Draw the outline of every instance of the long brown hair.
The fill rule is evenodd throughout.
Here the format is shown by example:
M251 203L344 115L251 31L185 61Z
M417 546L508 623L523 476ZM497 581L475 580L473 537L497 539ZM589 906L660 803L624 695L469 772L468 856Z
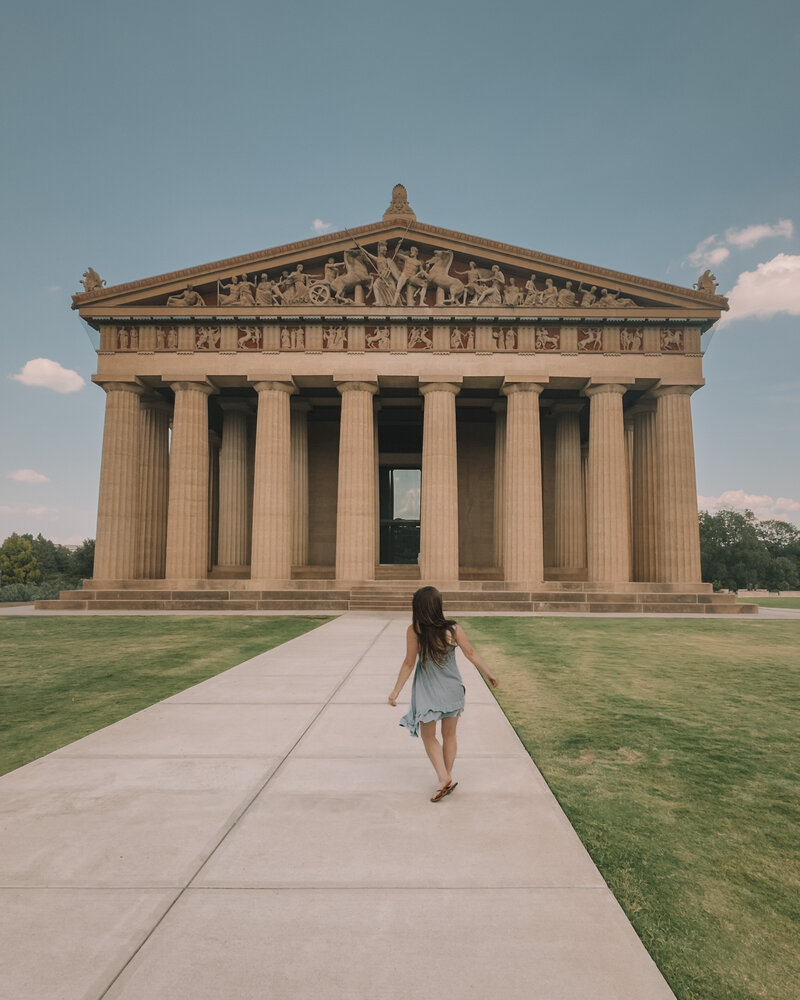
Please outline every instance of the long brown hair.
M443 611L441 594L433 585L419 588L414 594L412 600L412 625L419 641L420 662L424 668L428 659L441 666L449 648L448 632L452 632L456 624L454 620L445 619Z

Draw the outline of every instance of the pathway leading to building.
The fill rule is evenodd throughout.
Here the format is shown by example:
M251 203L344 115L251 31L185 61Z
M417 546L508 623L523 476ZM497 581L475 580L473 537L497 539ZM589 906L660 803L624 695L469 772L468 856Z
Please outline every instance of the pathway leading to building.
M421 745L396 724L406 708L385 703L402 657L407 617L350 613L0 779L0 997L18 1000L262 1000L362 1000L404 1000L416 993L482 1000L667 1000L673 996L475 668L462 659L468 705L459 728L458 790L437 805L428 802L436 781Z

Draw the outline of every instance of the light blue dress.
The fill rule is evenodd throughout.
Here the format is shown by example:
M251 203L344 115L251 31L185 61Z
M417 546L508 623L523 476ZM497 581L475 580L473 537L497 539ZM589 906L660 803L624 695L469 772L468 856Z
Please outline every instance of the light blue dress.
M465 688L456 662L455 651L457 646L451 645L441 665L429 660L424 667L418 659L413 680L409 711L400 721L400 725L408 728L411 736L419 737L419 724L459 715L464 711L465 697Z

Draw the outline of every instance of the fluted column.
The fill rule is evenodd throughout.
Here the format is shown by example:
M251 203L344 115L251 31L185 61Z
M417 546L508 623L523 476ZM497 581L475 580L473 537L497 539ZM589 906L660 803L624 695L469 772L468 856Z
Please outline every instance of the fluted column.
M171 384L175 397L170 461L166 564L165 576L169 579L204 579L207 574L209 519L208 485L209 473L208 396L215 390L207 382L179 381Z
M662 386L652 392L658 401L656 417L657 467L657 568L659 581L671 583L700 583L701 576L696 485L690 396L695 390L696 386Z
M657 550L656 535L657 512L656 495L657 486L656 441L656 400L641 401L632 409L634 442L633 447L632 526L633 558L633 579L637 581L650 582L657 580L656 554Z
M507 399L502 399L495 402L492 406L495 416L494 478L494 565L502 570L504 563L503 551L504 541L505 471L506 428L507 412Z
M290 579L292 548L291 485L290 395L295 390L291 382L259 381L254 384L258 394L258 410L256 436L253 505L251 579Z
M143 398L141 402L140 498L140 525L138 547L138 577L144 579L159 579L165 576L169 471L169 422L172 408L164 400Z
M219 457L219 523L218 564L227 567L242 567L248 564L248 510L247 423L250 406L246 400L232 399L221 399L219 404L223 412L222 439Z
M552 411L556 419L555 446L555 567L572 569L586 567L586 521L581 462L580 413L584 406L582 402L556 404Z
M622 398L627 386L619 384L603 384L589 387L584 391L590 400L589 477L587 531L587 551L588 573L590 581L623 582L630 580L627 468L622 405Z
M215 430L209 430L209 468L208 489L209 521L207 555L207 569L210 574L214 566L219 563L219 524L220 502L220 455L222 438Z
M292 557L291 561L293 566L306 566L308 559L308 438L307 415L312 405L306 400L294 398L290 402L291 440L292 511Z
M544 579L541 457L539 397L544 385L530 382L512 383L503 386L502 392L508 397L506 428L504 542L504 575L506 580L538 585Z
M346 381L337 385L342 398L339 447L336 549L336 578L340 580L374 580L376 559L375 542L375 521L376 517L374 476L375 466L375 435L372 397L377 391L377 384L365 381Z
M454 581L458 579L458 507L455 397L459 391L459 386L452 382L434 382L421 385L420 392L424 398L420 554L421 575L423 579L437 581Z
M138 383L116 382L100 383L107 394L101 466L94 568L94 579L111 580L135 578L137 569L137 547L140 501L139 477L140 447L140 397L144 390Z
M629 565L629 579L633 580L633 517L632 513L633 493L633 460L634 438L634 425L633 418L629 413L625 413L623 420L626 454L626 465L627 475L626 480L629 542L628 547L630 564Z

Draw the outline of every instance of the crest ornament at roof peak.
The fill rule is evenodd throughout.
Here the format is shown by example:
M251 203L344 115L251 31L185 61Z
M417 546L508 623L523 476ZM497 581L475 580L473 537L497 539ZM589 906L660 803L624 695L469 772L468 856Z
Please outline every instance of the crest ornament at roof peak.
M383 215L384 221L394 218L399 218L405 220L416 220L416 214L409 205L407 191L404 185L400 184L396 184L393 189L391 203Z

